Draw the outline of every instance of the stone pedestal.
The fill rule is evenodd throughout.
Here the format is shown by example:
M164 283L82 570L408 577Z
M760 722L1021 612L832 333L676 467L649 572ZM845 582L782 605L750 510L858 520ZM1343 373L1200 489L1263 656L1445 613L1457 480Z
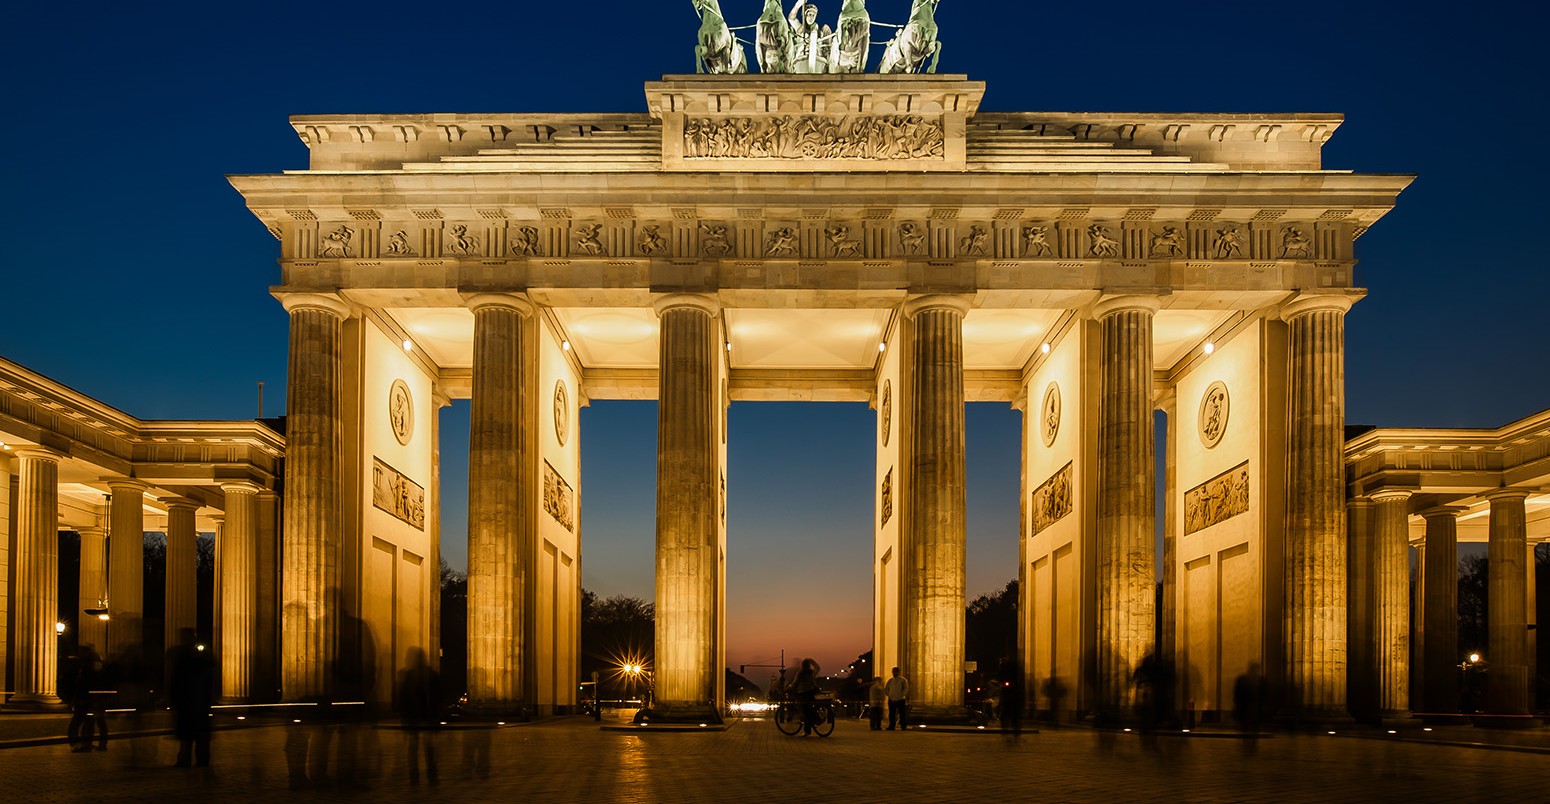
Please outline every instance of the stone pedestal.
M198 502L180 498L168 501L166 537L164 644L169 647L182 643L180 635L183 629L195 629L197 625L197 555L195 518Z
M281 686L285 701L305 700L329 693L329 670L337 647L343 537L342 496L341 375L342 323L352 312L338 297L324 294L290 294L281 300L290 315L284 517L281 555L282 569Z
M720 420L719 362L722 358L718 303L709 297L674 293L654 302L660 321L660 343L656 555L655 701L651 710L655 719L702 719L716 716L719 633L717 626L720 549L718 424Z
M1489 644L1486 659L1489 663L1486 712L1500 715L1526 715L1531 711L1532 691L1529 663L1526 603L1528 577L1533 565L1524 566L1527 553L1525 500L1529 492L1525 490L1506 489L1486 496L1490 503L1488 558L1488 621Z
M493 714L518 711L526 700L524 645L534 497L530 485L533 473L525 463L534 401L527 396L525 378L532 370L525 320L535 310L525 297L501 294L478 295L467 301L475 316L473 386L469 461L468 676L470 702L476 709Z
M104 657L111 658L131 649L141 650L143 641L144 507L145 484L131 480L113 480L108 483L111 492L109 540L109 604L111 620L108 625L108 651Z
M904 558L902 586L904 602L905 675L910 681L911 708L924 717L958 717L963 706L965 571L965 447L962 324L969 302L963 297L932 295L909 300L903 312L913 321L912 338L902 359L910 360L908 387L911 409L906 436L909 440L907 533L902 535Z
M12 595L14 617L13 694L8 703L15 706L55 708L61 704L57 691L59 646L64 637L57 632L55 625L58 620L58 474L60 455L48 450L18 448L16 452L18 485L15 524L14 585Z
M1461 509L1450 507L1437 507L1422 512L1425 519L1425 639L1423 647L1423 697L1419 711L1432 714L1457 714L1459 703L1457 601L1457 518Z
M100 655L108 651L107 634L109 624L96 616L85 614L86 609L104 608L107 601L107 546L106 533L102 528L86 527L77 529L80 539L80 560L78 604L78 625L76 639L77 645L91 645Z
M1289 330L1288 437L1284 582L1285 628L1284 702L1290 714L1338 716L1345 715L1347 671L1346 491L1344 481L1344 316L1352 301L1346 297L1313 295L1296 299L1282 311Z
M258 614L257 609L257 485L245 483L222 485L225 501L224 520L217 538L217 554L218 620L222 701L228 703L244 703L252 700Z
M1410 709L1410 572L1408 526L1409 491L1374 493L1374 530L1376 611L1374 619L1375 659L1378 677L1378 704L1382 713L1393 715L1402 714Z
M1120 296L1101 301L1092 312L1101 328L1100 354L1101 380L1099 405L1096 579L1097 617L1097 707L1111 715L1130 711L1133 691L1132 674L1154 647L1155 603L1155 480L1153 406L1153 317L1159 305L1155 296Z

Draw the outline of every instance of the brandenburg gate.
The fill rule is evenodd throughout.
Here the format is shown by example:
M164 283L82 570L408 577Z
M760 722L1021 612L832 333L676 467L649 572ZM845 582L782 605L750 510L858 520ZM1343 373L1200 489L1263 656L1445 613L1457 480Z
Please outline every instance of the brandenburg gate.
M1346 707L1347 531L1344 477L1344 314L1363 294L1354 276L1356 240L1391 208L1411 177L1323 169L1320 150L1343 120L1331 114L1128 114L980 111L985 84L960 75L671 75L645 85L645 113L296 116L291 123L311 151L308 169L230 179L280 244L281 281L272 291L291 315L280 672L286 699L319 695L341 653L374 651L377 675L388 681L408 649L436 645L438 408L471 396L469 555L469 697L479 708L561 711L576 702L581 552L578 407L594 399L656 399L660 407L656 539L656 707L660 717L703 717L722 702L725 565L738 540L726 527L727 405L744 400L868 401L876 410L874 644L876 667L902 666L921 711L949 716L964 703L965 402L1004 402L1023 411L1020 649L1034 707L1049 708L1043 691L1065 688L1064 708L1093 712L1128 704L1133 670L1150 651L1177 662L1191 695L1222 709L1235 677L1260 664L1295 712L1338 712ZM1165 478L1156 478L1156 410L1166 413ZM1154 511L1157 488L1167 489L1162 524Z

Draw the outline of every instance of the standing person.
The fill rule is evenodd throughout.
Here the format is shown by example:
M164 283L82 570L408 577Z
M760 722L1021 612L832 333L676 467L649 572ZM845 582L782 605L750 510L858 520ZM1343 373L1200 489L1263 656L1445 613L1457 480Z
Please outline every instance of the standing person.
M892 677L885 683L884 691L888 701L889 717L889 723L888 730L894 730L896 726L900 729L907 729L907 709L908 680L901 675L900 668L896 666L892 668Z
M91 644L83 644L77 649L70 698L72 716L67 728L67 739L74 752L90 751L94 729L99 735L97 751L107 751L107 730L105 714L98 691L103 685L102 660Z
M884 682L881 676L875 676L870 684L868 689L869 697L868 715L871 730L881 730L882 717L886 698L884 692Z
M1260 664L1251 662L1246 673L1236 677L1233 687L1233 706L1232 713L1244 738L1243 749L1246 753L1255 753L1264 703L1264 680L1260 673Z
M182 628L180 632L180 643L170 653L169 697L174 714L174 732L180 744L176 767L190 767L191 760L202 768L210 765L211 711L215 695L215 664L204 645L197 644L194 628Z
M1021 722L1025 706L1024 685L1020 669L1020 665L1016 659L1007 659L1002 662L1000 677L1001 686L1000 705L1000 717L1002 733L1017 737L1021 735L1022 727Z
M408 667L401 673L399 689L399 704L408 742L408 765L411 784L418 785L420 776L419 753L423 744L426 771L430 785L439 784L439 776L436 752L436 733L439 723L438 715L440 679L438 673L428 663L425 651L417 646L408 651Z

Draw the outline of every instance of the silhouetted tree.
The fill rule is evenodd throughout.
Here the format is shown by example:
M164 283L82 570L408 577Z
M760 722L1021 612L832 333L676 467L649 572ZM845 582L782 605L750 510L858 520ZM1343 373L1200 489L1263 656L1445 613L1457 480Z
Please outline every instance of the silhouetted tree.
M1016 657L1019 583L1012 578L1000 592L983 595L970 602L966 610L965 660L977 662L983 672L992 672L999 667L1003 659Z
M439 566L440 618L440 670L443 694L450 699L455 699L466 691L467 663L467 574L453 569L442 559Z
M590 681L594 671L598 673L603 689L599 696L606 699L619 697L625 690L625 679L619 675L619 666L627 661L651 666L654 649L654 605L639 599L621 595L600 599L596 594L583 589L581 605L581 680Z
M1472 651L1485 652L1489 641L1488 612L1489 604L1488 557L1484 555L1466 556L1460 560L1457 587L1458 634L1458 653L1465 655Z

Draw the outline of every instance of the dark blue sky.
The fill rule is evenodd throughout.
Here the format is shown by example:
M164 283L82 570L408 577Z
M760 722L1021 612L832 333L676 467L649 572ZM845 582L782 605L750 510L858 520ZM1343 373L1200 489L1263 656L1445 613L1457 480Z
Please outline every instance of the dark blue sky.
M298 112L642 111L642 81L692 69L696 19L689 2L532 3L442 7L388 0L369 4L221 4L175 1L155 4L26 3L10 12L3 48L5 180L0 206L5 248L0 264L0 353L142 418L246 418L255 413L255 382L267 383L266 413L280 413L284 399L286 318L265 290L278 279L275 244L222 177L305 167L307 153L286 122ZM1550 272L1537 228L1545 214L1543 12L1520 3L1170 4L943 0L938 16L944 43L941 69L988 82L986 110L1341 112L1348 118L1324 150L1326 168L1420 174L1391 214L1360 239L1358 280L1372 292L1348 317L1348 419L1384 425L1495 426L1550 406L1550 373L1545 370ZM741 612L834 593L850 628L868 618L872 413L860 405L736 405L731 409L732 604ZM598 592L650 595L654 408L648 404L600 403L582 413L584 582ZM1017 415L998 405L970 410L971 595L993 590L1015 573ZM459 437L448 435L448 498L461 499ZM871 0L874 19L902 22L909 0ZM722 0L734 25L757 18L759 0ZM447 413L447 433L466 433L466 402ZM820 16L832 20L840 4L829 0Z

